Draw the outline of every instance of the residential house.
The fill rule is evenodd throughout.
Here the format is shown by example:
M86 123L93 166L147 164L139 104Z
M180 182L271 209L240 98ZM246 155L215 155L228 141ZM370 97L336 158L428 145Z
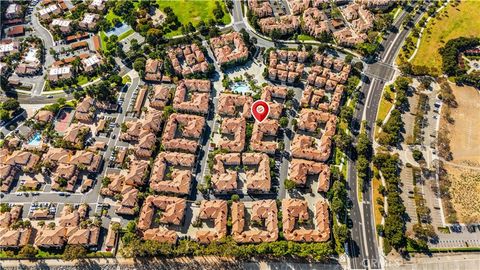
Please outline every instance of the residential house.
M250 224L255 223L263 224L263 229L252 228L252 225L250 230L245 230L245 220L246 216L245 211L245 203L241 202L233 202L231 207L232 223L232 234L235 241L239 243L255 243L272 242L278 240L278 218L277 214L278 212L276 202L275 200L261 200L253 202L252 209L250 216Z
M207 244L213 241L219 240L227 235L227 221L228 209L227 202L223 200L212 200L210 201L205 200L201 201L199 218L203 220L212 219L214 224L214 230L198 230L196 236L198 241L203 244Z
M191 153L195 153L198 147L198 141L202 133L205 126L205 118L200 116L174 113L170 115L170 116L165 126L162 140L162 144L166 150L175 151L179 150L184 151Z
M211 38L209 41L213 51L216 59L219 65L224 66L244 62L248 59L249 53L248 47L245 44L243 37L240 33L236 32L230 32L232 33L225 34L218 37Z
M172 152L160 152L153 163L152 171L149 182L152 189L157 192L180 195L188 195L190 192L192 176L192 170L195 163L195 156L191 154Z
M60 67L51 67L47 77L49 81L56 82L62 80L69 79L73 77L72 68L71 64L66 66Z

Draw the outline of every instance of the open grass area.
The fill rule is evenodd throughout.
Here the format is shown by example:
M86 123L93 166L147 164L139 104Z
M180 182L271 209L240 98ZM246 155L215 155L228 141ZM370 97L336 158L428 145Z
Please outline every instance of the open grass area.
M316 40L315 39L315 38L309 35L301 34L300 33L297 37L297 40L304 41Z
M132 29L128 29L130 30L126 31L119 35L118 40L120 41L124 39L134 33L134 30Z
M77 84L79 85L83 85L89 82L89 78L86 77L88 76L81 75L77 77Z
M101 31L99 33L101 41L101 50L104 51L106 50L106 41L105 41L107 37L105 32Z
M112 22L112 21L114 18L118 18L121 22L122 20L122 18L117 15L113 12L113 8L110 8L108 12L105 17L107 21Z
M412 61L412 65L425 66L431 69L431 75L440 75L442 62L438 49L444 46L447 41L462 36L468 37L473 36L480 36L480 16L478 16L480 8L480 1L463 1L456 7L450 5L444 9L438 14L436 19L431 19L428 23L421 40L419 48L417 53Z
M122 77L122 83L125 84L129 82L131 82L131 77L127 75L126 75Z
M395 94L388 85L386 87L383 92L380 102L377 114L377 120L381 120L383 121L386 117L389 111L390 111L394 104L394 100ZM388 93L392 99L388 100L385 97L385 93ZM377 126L375 129L375 134L378 135L379 128Z
M174 0L176 1L168 0L157 0L159 7L162 11L166 7L171 7L174 13L182 24L186 24L190 22L195 26L202 20L206 22L211 19L215 19L213 12L216 6L215 0ZM223 24L229 24L231 21L230 15L225 5L224 1L219 1L222 7L223 7L224 15L222 19ZM172 37L181 34L180 28L176 30L171 32L165 35L168 37Z

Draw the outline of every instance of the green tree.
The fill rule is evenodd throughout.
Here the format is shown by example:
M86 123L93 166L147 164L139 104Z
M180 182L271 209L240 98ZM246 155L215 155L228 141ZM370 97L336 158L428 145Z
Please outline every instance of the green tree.
M21 250L19 251L19 255L20 257L29 258L34 258L38 252L38 250L30 244L28 244L21 248Z
M10 98L3 102L1 107L5 110L10 111L12 111L18 109L20 105L18 101L16 99Z
M81 245L67 245L63 253L62 258L67 261L76 260L76 259L85 258L87 254L87 250Z
M282 117L279 119L279 123L282 128L286 128L288 125L289 120L288 117Z
M291 190L295 189L297 185L296 184L295 182L289 179L286 179L284 183L284 185L287 190Z

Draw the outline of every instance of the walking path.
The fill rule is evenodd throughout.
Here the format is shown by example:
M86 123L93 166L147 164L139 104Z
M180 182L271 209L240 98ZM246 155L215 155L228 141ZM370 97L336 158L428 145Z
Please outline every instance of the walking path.
M432 16L433 16L439 12L444 8L447 6L450 1L450 0L447 1L447 2L435 11L435 13L427 19L425 25L420 31L420 33L417 41L415 50L411 56L407 61L410 62L412 61L416 54L419 48L423 34L424 31L429 21L433 18Z

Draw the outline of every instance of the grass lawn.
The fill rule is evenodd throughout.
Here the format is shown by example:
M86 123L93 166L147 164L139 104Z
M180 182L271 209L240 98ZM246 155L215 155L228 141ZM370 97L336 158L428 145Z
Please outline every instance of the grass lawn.
M315 38L309 35L301 34L300 33L297 37L297 40L304 41L316 40L315 39Z
M99 32L99 33L101 40L101 50L104 51L106 50L106 43L105 39L107 38L106 33L102 31Z
M390 13L390 14L394 16L394 19L400 14L400 13L401 12L397 13L402 7L400 6L398 6L394 8Z
M129 30L119 35L118 40L120 41L124 39L134 33L134 30L132 29Z
M77 77L77 84L79 85L83 85L89 82L89 78L85 77L87 76L81 75Z
M131 82L131 80L130 76L126 75L122 77L122 83L125 84L129 82Z
M122 20L122 18L121 17L116 15L113 11L113 8L110 8L105 18L106 18L107 21L112 22L112 21L114 18L118 18L121 22Z
M383 91L382 96L378 110L376 119L379 120L384 120L394 104L393 101L394 101L395 93L389 88L391 87L385 87L384 92ZM389 100L385 99L384 95L387 91L390 94L391 100ZM375 136L377 136L378 135L379 127L376 126L375 131Z
M174 0L176 1L168 0L157 0L160 9L163 11L164 8L170 6L182 25L191 22L195 27L201 19L206 22L210 19L215 19L212 11L216 8L215 0ZM226 8L224 1L219 1L224 10L224 16L222 19L223 24L229 24L231 20L230 14ZM180 28L165 35L168 37L172 37L181 34Z
M480 36L480 18L479 14L480 6L480 1L462 1L456 8L450 5L442 10L436 19L431 19L428 23L421 40L418 52L412 62L413 65L419 65L426 66L432 69L432 75L440 75L442 62L438 49L444 46L447 41L462 36Z

